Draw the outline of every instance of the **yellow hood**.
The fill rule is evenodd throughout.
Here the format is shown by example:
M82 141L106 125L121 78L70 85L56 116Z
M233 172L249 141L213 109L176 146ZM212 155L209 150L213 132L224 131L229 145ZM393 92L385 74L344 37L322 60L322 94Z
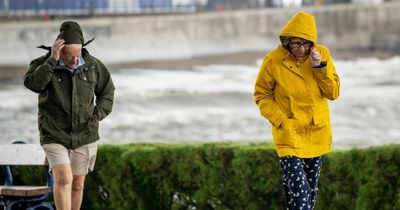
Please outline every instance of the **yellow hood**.
M314 18L311 14L303 12L299 12L294 16L289 21L280 33L280 37L298 37L311 41L315 44L317 41L317 33L316 24Z

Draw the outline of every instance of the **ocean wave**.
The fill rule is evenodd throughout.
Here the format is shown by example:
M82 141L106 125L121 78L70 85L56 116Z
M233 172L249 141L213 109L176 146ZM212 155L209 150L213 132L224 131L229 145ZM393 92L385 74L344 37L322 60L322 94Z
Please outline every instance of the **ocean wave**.
M127 69L113 72L112 76L116 87L114 109L110 116L101 122L100 132L103 143L158 142L202 142L225 141L254 142L269 141L272 137L269 122L260 115L257 107L253 100L254 83L259 69L259 64L253 65L211 65L195 66L189 70ZM400 124L399 119L400 105L400 56L385 60L372 58L347 61L335 61L336 68L341 78L342 85L340 98L330 103L334 144L335 148L363 147L367 146L394 143L400 143ZM25 88L19 83L0 86L0 97L4 99L0 104L0 130L3 134L0 138L0 142L9 142L13 140L24 140L30 142L38 141L37 120L37 95Z

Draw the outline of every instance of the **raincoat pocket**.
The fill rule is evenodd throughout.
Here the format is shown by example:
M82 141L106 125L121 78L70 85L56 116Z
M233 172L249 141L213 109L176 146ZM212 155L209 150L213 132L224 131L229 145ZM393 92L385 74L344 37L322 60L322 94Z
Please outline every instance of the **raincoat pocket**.
M329 121L329 114L327 113L322 113L313 116L313 124L311 136L311 142L315 144L328 144L331 138L331 131Z
M277 138L273 138L276 139L275 144L278 147L290 147L295 148L297 141L296 143L295 127L295 123L293 119L287 119L289 120L285 120L280 127L276 129L276 132Z
M329 115L325 113L321 113L321 114L314 115L313 117L313 121L314 127L324 127L328 125L329 117Z

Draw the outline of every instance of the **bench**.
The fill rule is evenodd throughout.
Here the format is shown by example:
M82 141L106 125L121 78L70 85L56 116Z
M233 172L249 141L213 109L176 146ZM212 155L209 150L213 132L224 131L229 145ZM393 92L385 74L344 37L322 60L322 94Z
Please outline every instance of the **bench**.
M53 179L49 171L49 170L44 151L39 144L25 144L22 142L18 142L11 144L6 144L0 145L0 163L3 167L5 184L2 187L0 184L0 206L7 210L19 209L34 210L36 209L53 210L52 205L47 200L52 195ZM46 171L47 177L47 185L41 186L17 186L13 185L12 166L43 166Z

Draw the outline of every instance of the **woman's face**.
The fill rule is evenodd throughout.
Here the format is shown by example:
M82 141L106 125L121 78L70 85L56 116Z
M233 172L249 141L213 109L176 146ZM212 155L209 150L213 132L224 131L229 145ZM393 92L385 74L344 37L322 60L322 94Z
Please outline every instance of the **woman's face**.
M301 38L294 37L290 39L289 44L291 51L295 58L303 58L308 56L310 51L310 49L313 45L313 43L312 42Z

